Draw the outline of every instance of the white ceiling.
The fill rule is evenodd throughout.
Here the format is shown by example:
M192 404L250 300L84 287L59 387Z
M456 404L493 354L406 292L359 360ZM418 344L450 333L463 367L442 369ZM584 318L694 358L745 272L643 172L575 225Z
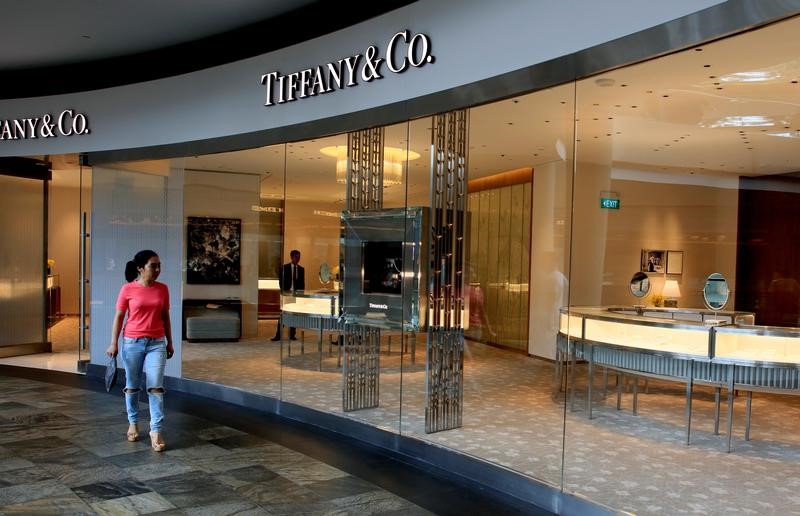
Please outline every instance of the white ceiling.
M313 0L111 0L31 0L19 1L5 0L0 5L0 49L0 71L27 69L79 63L134 54L188 42L240 28L258 21L272 18L311 3Z
M664 171L680 175L738 176L788 173L800 171L800 56L800 17L759 30L604 74L578 82L474 108L470 112L469 177L474 178L523 167L535 167L561 159L558 148L562 143L564 158L572 157L572 129L576 117L577 161L645 171ZM190 158L186 162L187 168L264 174L261 194L332 201L344 198L344 186L334 182L335 160L318 152L324 146L346 144L345 135L286 145L286 163L290 184L283 185L284 147L280 145L267 148ZM427 173L429 166L430 118L387 128L387 144L403 147L407 130L411 149L422 156L410 164L409 198L427 196ZM389 187L385 195L402 196L403 187Z

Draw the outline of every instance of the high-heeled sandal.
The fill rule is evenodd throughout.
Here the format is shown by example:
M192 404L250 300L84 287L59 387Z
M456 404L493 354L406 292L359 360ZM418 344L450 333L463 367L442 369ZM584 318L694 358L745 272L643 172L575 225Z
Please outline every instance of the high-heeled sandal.
M127 442L135 442L139 440L139 430L137 424L130 424L127 433Z
M157 452L161 452L165 450L166 445L161 435L161 432L150 432L151 444L153 450Z

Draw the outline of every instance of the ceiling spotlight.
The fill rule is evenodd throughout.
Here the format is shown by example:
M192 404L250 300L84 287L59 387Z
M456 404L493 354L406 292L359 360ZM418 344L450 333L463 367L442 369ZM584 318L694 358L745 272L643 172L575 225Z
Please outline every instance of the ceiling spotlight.
M616 81L614 79L610 78L602 77L604 78L599 78L595 80L595 84L598 86L603 87L609 87L614 85Z

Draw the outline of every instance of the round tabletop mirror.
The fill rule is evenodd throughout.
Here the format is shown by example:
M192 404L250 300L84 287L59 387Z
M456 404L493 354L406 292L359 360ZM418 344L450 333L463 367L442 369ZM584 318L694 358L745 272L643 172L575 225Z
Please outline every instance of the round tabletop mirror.
M728 301L730 292L728 286L726 278L721 273L712 273L707 278L704 286L703 293L704 302L709 310L722 310Z
M650 292L651 286L649 277L644 272L636 272L631 279L629 287L632 295L639 298L644 297Z
M327 285L331 279L331 272L329 264L327 262L323 262L320 266L319 271L319 277L320 281L323 285Z

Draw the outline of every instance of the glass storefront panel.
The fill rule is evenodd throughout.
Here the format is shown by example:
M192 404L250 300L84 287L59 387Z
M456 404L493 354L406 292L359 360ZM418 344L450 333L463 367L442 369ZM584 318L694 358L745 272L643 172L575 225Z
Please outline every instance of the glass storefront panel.
M344 206L346 185L346 134L331 137L287 144L285 176L284 240L282 264L290 268L290 253L295 250L301 253L298 265L304 268L304 286L300 281L299 273L295 278L296 295L291 294L291 273L285 273L282 300L283 321L281 367L283 400L328 412L341 412L341 359L338 334L325 327L331 324L338 311L339 298L334 283L339 262L340 214ZM323 270L332 271L332 277L320 277Z
M184 377L238 388L279 399L281 390L280 343L270 341L275 331L280 302L277 280L280 263L284 188L285 146L281 144L242 151L187 158L183 189L184 280L183 289L183 317L180 326L173 324L176 338L181 334L183 341L182 365Z
M425 434L424 419L426 385L413 381L409 370L403 384L403 433L452 448L559 486L560 481L563 425L563 402L552 397L554 377L553 362L558 307L566 305L566 269L572 165L573 85L564 86L475 108L469 113L469 191L465 296L467 303L463 379L463 424L458 428ZM424 125L425 121L412 122L412 134L417 133L414 124Z
M792 347L800 312L800 276L797 271L798 171L800 167L797 37L798 18L752 32L583 80L577 84L574 214L569 299L576 323L570 348L579 362L570 370L565 437L564 487L617 509L644 514L692 512L729 513L797 510L797 503L781 493L791 489L800 470L796 459L800 443L791 423L798 366Z

